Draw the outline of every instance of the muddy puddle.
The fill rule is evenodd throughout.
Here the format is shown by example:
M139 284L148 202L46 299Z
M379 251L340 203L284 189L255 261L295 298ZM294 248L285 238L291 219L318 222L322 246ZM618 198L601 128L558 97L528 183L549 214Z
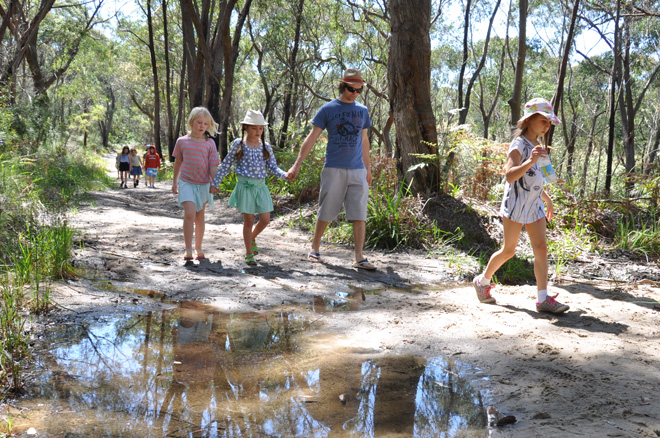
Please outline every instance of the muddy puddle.
M107 317L103 320L68 324L53 329L47 333L48 348L36 357L38 375L14 417L14 430L18 436L27 436L28 427L40 437L423 437L487 437L484 395L471 386L479 372L464 363L442 357L390 356L379 351L352 348L346 339L323 331L318 322L318 312L350 309L364 300L364 292L357 289L335 297L314 299L311 309L287 312L279 311L228 314L195 302L184 303L167 310Z

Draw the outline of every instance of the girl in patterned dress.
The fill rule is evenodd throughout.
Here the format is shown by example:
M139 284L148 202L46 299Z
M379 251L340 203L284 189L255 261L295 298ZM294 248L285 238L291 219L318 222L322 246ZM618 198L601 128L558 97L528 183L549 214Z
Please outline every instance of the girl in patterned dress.
M244 242L246 251L245 262L252 266L257 265L254 257L259 251L256 241L257 236L266 228L270 221L270 213L274 208L269 190L266 185L265 180L269 173L282 179L286 179L286 173L278 167L273 151L270 145L264 141L264 128L267 124L261 112L249 109L242 123L242 137L234 140L227 155L223 161L212 182L211 193L217 192L220 182L230 172L231 168L235 163L234 172L237 176L237 184L229 199L229 205L238 209L243 215L244 222L243 231ZM259 221L255 224L254 215L259 214Z
M216 145L211 138L215 136L217 131L217 125L208 110L203 107L195 107L191 111L187 121L189 131L187 135L179 138L176 143L172 155L175 159L172 189L173 193L178 195L178 203L184 210L183 230L185 247L184 260L188 264L193 258L192 246L193 234L195 235L195 259L200 260L205 259L202 247L205 225L205 212L206 206L213 207L213 196L209 193L211 180L217 171L219 162Z
M551 199L543 189L543 177L537 162L541 157L547 157L547 149L540 143L552 124L561 123L549 102L540 98L535 98L526 103L523 116L519 121L510 146L505 167L506 181L505 189L500 211L503 220L504 236L503 247L492 255L484 272L474 278L473 282L479 301L483 303L496 303L490 292L494 286L490 284L491 277L505 262L514 256L523 224L527 231L534 254L534 271L537 283L537 296L536 309L540 312L562 313L568 310L569 306L555 301L556 296L548 296L547 285L548 267L546 233L546 220L550 221L553 216L553 205ZM548 211L544 211L544 201Z

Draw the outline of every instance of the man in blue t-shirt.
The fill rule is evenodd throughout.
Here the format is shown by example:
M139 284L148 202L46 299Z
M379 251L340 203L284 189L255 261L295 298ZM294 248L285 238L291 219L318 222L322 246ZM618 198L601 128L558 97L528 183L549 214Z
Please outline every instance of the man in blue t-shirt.
M294 180L299 173L301 164L310 152L323 130L327 131L328 138L324 167L322 171L318 213L312 245L312 250L308 255L308 259L313 262L321 262L320 247L321 239L329 222L335 219L343 206L346 212L346 219L353 224L355 255L354 268L369 270L377 269L363 255L369 186L372 180L370 165L368 130L371 125L368 109L363 105L355 101L366 85L359 70L349 68L345 72L338 86L340 96L322 106L312 121L313 127L303 143L296 161L287 174L287 179Z

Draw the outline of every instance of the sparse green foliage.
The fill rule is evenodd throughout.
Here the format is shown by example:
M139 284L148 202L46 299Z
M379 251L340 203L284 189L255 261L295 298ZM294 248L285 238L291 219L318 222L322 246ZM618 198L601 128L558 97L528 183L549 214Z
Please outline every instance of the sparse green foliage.
M46 312L52 307L50 295L52 282L58 279L69 278L75 274L71 262L74 231L67 223L64 213L79 202L84 191L108 186L110 182L97 158L81 150L68 150L63 148L46 153L45 148L32 150L29 155L20 155L21 150L9 148L0 158L0 196L3 208L0 212L0 226L6 231L0 235L0 329L0 385L9 386L15 390L20 389L22 368L27 357L27 341L24 328L28 317L27 310L34 314Z
M631 251L640 255L649 256L656 258L660 255L660 222L656 219L645 221L638 221L631 219L619 222L613 244L617 248Z
M3 274L0 278L0 385L4 386L9 385L14 392L20 389L22 385L21 381L23 364L27 357L27 339L25 332L26 319L23 313L23 284L15 279L10 278L9 274Z
M269 186L272 194L277 195L285 193L289 194L297 203L306 203L317 199L320 185L320 178L325 159L325 142L320 139L307 157L301 167L301 171L295 181L273 181ZM279 167L287 171L294 162L297 156L297 151L280 150L275 152Z

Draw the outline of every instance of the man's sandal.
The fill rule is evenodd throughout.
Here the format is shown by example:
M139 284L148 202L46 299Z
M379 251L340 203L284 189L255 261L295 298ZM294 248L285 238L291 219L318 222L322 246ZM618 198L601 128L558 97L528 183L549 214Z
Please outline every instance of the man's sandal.
M355 268L370 271L376 270L377 269L372 263L367 260L369 259L364 259L362 260L354 263L353 266Z
M254 266L258 265L257 264L253 254L247 254L245 257L245 261L247 265Z
M252 248L251 248L253 256L254 255L258 255L259 253L259 249L255 241L253 241L252 244Z

